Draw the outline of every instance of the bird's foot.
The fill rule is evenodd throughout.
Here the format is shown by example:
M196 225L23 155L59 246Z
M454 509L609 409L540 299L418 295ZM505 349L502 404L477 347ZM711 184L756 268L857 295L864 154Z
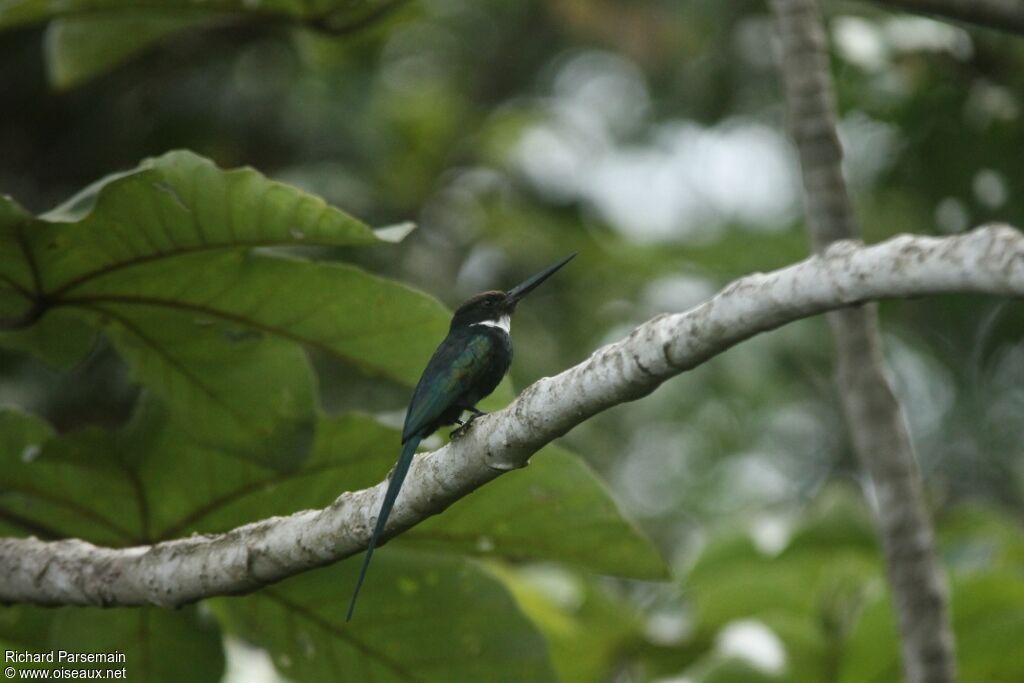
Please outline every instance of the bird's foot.
M466 409L472 413L472 414L468 420L464 422L457 420L456 421L460 426L454 430L449 435L450 439L455 439L464 436L469 430L473 422L476 418L488 414L473 407Z
M465 422L459 422L460 426L450 432L449 437L452 441L453 440L460 438L466 434L471 429L472 419Z

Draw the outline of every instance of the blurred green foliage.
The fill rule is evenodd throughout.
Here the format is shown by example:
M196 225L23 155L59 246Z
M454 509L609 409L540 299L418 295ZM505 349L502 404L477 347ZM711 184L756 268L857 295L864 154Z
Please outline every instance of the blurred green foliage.
M0 530L124 545L208 531L326 503L341 491L378 482L390 465L409 386L446 327L448 306L479 290L505 286L571 250L579 259L517 314L512 381L492 398L492 409L537 377L562 370L656 313L686 309L738 275L780 267L805 256L794 160L785 140L770 17L762 3L450 0L290 3L0 2L0 150L0 213L0 318L28 320L36 315L21 290L36 287L21 243L38 259L40 283L62 301L29 327L0 335L0 440ZM20 649L121 647L144 680L183 680L172 659L190 651L189 680L219 680L224 669L220 637L264 647L280 674L296 681L359 678L444 680L689 681L891 681L899 677L898 645L874 535L833 393L828 335L810 319L747 342L641 400L590 420L562 440L607 482L607 491L572 453L550 447L527 470L497 481L389 545L369 582L364 613L349 627L338 616L353 581L350 561L245 597L219 599L172 616L158 610L0 609L0 643ZM869 242L901 232L951 234L992 219L1023 225L1021 100L1024 48L1016 37L883 12L869 3L825 2L850 180ZM1024 421L1024 322L1018 302L950 296L882 305L889 358L908 412L951 580L959 662L964 680L1017 682L1024 676L1012 636L1024 630ZM420 227L406 237L367 228L407 221ZM661 556L669 557L674 581L664 583Z

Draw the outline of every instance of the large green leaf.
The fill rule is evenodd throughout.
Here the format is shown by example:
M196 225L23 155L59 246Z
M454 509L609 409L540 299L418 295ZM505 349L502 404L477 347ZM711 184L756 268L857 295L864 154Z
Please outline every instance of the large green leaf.
M145 525L146 493L108 434L95 430L74 436L77 448L53 448L57 441L44 421L30 415L10 410L0 410L0 532L5 535L71 536L117 546L142 539L141 527ZM125 664L75 665L71 668L127 669L127 679L154 681L219 681L223 668L222 642L213 620L200 617L195 607L172 611L153 608L133 609L97 609L67 608L56 610L20 606L0 608L0 645L13 649L34 651L65 650L76 652L124 652ZM41 668L26 663L19 668Z
M352 217L293 187L268 180L249 168L223 172L208 161L187 152L176 152L142 163L137 170L100 181L42 218L34 221L11 201L0 205L0 315L12 319L29 312L33 296L42 296L50 307L72 306L99 313L101 307L117 304L134 311L143 308L182 313L196 326L217 321L250 328L327 351L365 370L384 374L411 385L447 326L448 313L435 299L351 267L320 265L250 253L252 248L282 246L342 246L367 245L402 237L400 232L375 232Z
M142 539L139 491L119 461L119 452L109 447L109 435L95 430L77 435L74 440L80 447L72 449L59 447L60 440L53 439L48 425L39 418L11 410L0 410L0 469L4 473L0 485L0 533L17 536L34 535L44 538L74 537L110 545L124 545Z
M317 428L317 440L312 456L299 468L282 473L255 463L241 461L222 450L201 447L182 449L182 435L161 419L159 406L151 405L146 408L149 415L140 419L140 433L149 434L148 444L135 465L152 498L149 509L150 527L155 539L169 539L195 532L220 532L251 521L329 504L343 491L369 484L386 474L387 469L369 474L373 463L383 462L393 449L390 440L397 435L367 417L323 418Z
M212 320L199 325L192 316L173 310L127 309L123 306L95 306L107 333L140 382L155 389L170 407L177 427L196 443L235 453L239 457L273 464L283 469L293 466L308 454L315 428L315 389L311 369L301 347L233 324Z
M280 673L296 683L331 681L485 681L490 683L556 680L543 638L523 615L501 583L467 559L399 550L392 550L374 558L374 566L352 623L343 621L359 564L350 562L298 576L244 598L223 598L213 602L227 630L269 650Z
M314 391L308 363L297 343L320 350L365 372L412 384L445 328L447 313L437 302L404 287L346 266L310 263L261 255L231 252L194 254L117 273L84 285L63 298L68 305L96 315L140 382L153 388L168 402L182 427L200 442L251 454L260 460L289 459L286 447L308 442L313 419ZM210 278L196 278L194 273L211 273Z
M141 269L185 254L281 246L344 246L365 245L400 239L403 233L390 231L375 232L351 216L294 187L268 180L252 169L220 170L206 159L181 150L142 162L137 169L104 177L40 219L35 219L10 198L0 195L0 319L12 319L32 308L32 298L43 296L50 305L59 304L64 295L85 284L128 269Z
M130 320L151 311L174 314L185 328L195 330L218 324L233 328L242 328L317 349L370 374L379 375L413 386L431 353L446 332L450 315L439 302L410 288L345 265L308 262L253 253L227 252L190 254L115 273L85 283L60 297L65 305L96 312L113 311Z
M215 250L308 245L345 246L374 244L382 241L370 228L315 196L288 185L271 181L249 168L221 171L210 161L184 150L143 161L137 169L102 179L22 230L31 254L15 254L2 260L5 272L12 261L20 268L15 278L24 288L35 289L25 274L25 261L31 256L39 270L41 290L55 299L89 282L129 269L144 269L147 265L185 254Z
M145 543L176 535L194 518L202 518L204 509L217 509L227 496L239 495L239 491L258 491L282 475L273 468L225 450L204 447L180 431L159 402L145 399L127 427L113 432L93 428L53 439L40 419L11 411L0 412L0 427L4 435L0 457L5 475L0 491L0 530L12 535L34 534L49 537L74 537L106 545L119 546ZM268 512L257 507L249 521L261 518Z
M314 418L315 388L300 344L319 349L362 371L412 384L446 328L448 313L435 299L348 266L317 264L253 251L259 247L352 246L401 239L401 230L376 233L358 221L297 188L267 180L251 169L223 172L208 161L184 151L144 162L138 169L105 178L39 219L33 219L10 200L0 206L0 303L0 314L10 329L17 320L35 322L31 327L0 333L0 346L32 350L53 364L66 366L80 359L93 343L90 327L102 327L129 364L136 379L164 398L182 430L196 441L262 461L290 466L308 450Z

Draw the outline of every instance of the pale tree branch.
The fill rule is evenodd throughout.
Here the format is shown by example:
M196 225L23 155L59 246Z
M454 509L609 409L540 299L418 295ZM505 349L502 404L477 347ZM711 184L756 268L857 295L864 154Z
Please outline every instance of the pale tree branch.
M826 252L781 270L742 277L706 302L684 313L660 315L635 329L627 338L599 349L579 365L530 386L506 409L478 419L464 436L434 452L416 458L388 525L388 538L410 528L507 471L525 466L534 452L592 416L612 406L647 395L667 379L699 365L741 341L795 320L869 300L957 292L1024 296L1024 234L1001 224L951 238L902 236L868 248L847 241L834 244ZM354 555L365 548L386 483L365 490L344 493L329 507L255 522L218 535L195 536L148 546L120 549L101 548L79 540L0 539L0 601L58 605L180 605L216 595L244 593L292 575Z
M956 679L954 643L950 624L946 578L937 556L933 528L926 508L924 491L905 414L893 390L883 353L875 305L866 305L830 313L827 317L836 349L837 383L854 449L876 492L878 522L887 572L900 627L904 669L908 683L948 683ZM809 236L815 251L821 252L835 241L859 237L859 230L842 172L842 151L837 132L834 96L825 35L817 0L772 0L782 45L782 71L791 132L800 156Z
M948 19L1013 33L1024 33L1024 0L875 0L876 4L919 14L929 15L937 18Z

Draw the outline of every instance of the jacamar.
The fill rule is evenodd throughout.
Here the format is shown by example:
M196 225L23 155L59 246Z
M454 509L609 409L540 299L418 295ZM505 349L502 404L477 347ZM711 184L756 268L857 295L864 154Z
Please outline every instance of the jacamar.
M391 474L389 484L366 553L345 621L351 620L358 595L375 548L387 522L420 441L442 426L458 423L463 428L483 413L475 407L478 402L493 392L510 367L512 356L510 333L510 318L520 300L573 258L574 254L536 274L507 292L489 291L478 294L465 301L456 311L451 322L448 334L435 351L415 388L404 422L401 454ZM464 411L472 414L465 426L460 419Z

